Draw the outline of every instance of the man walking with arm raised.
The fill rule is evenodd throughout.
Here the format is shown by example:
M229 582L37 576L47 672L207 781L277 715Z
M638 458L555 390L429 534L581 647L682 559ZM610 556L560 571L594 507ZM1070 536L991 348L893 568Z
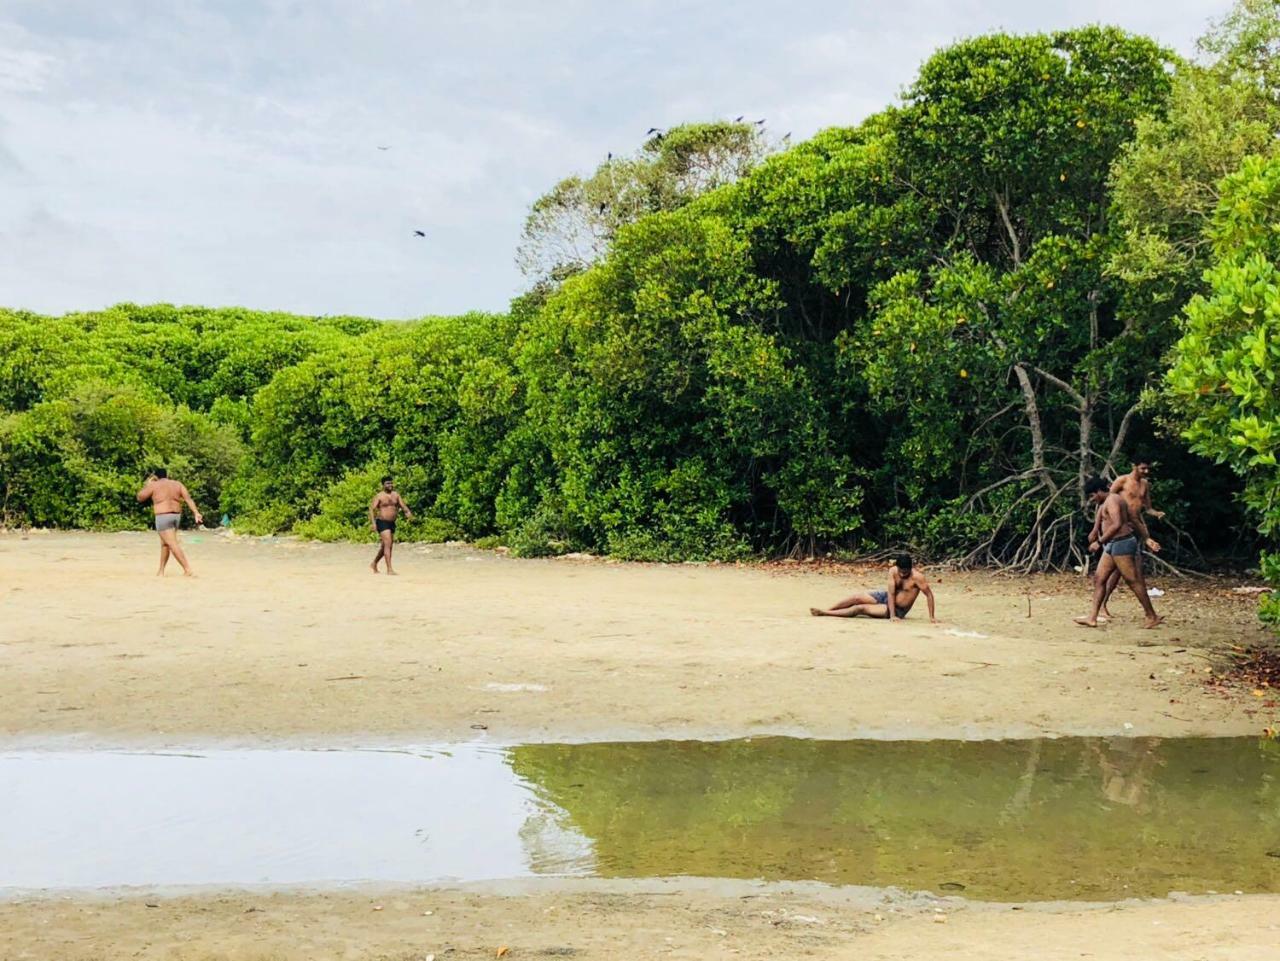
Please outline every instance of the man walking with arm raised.
M139 502L152 501L155 528L161 541L160 560L157 576L163 576L171 554L177 559L183 570L185 576L194 576L187 558L178 541L178 530L181 521L183 502L189 507L198 526L203 524L203 517L183 483L168 478L166 468L158 467L149 475L143 487L136 495Z

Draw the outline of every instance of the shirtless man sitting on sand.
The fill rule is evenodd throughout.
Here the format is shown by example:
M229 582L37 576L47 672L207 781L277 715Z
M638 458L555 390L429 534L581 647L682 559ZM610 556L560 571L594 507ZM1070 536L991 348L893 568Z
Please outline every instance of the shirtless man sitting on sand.
M378 563L385 558L387 575L396 575L392 567L392 556L397 517L402 510L407 520L412 520L413 515L401 496L394 488L392 475L386 475L381 480L382 487L370 502L369 517L371 525L379 538L380 545L371 566L373 572L378 574Z
M815 616L888 618L891 623L895 623L905 617L921 593L926 597L930 621L936 624L934 595L923 573L913 567L912 558L907 553L898 556L892 568L887 590L877 590L855 594L839 602L829 609L810 608L810 613ZM891 608L887 602L891 596L894 602Z
M1100 506L1098 512L1098 534L1090 539L1089 552L1101 550L1102 554L1095 577L1092 608L1089 615L1075 618L1075 623L1088 627L1096 627L1105 596L1107 583L1113 569L1118 569L1120 574L1138 599L1146 616L1145 628L1155 628L1163 619L1156 614L1136 566L1136 559L1139 543L1137 531L1140 523L1131 513L1126 498L1120 494L1111 492L1106 481L1095 477L1086 482L1085 493L1089 501Z
M1127 505L1139 539L1139 547L1135 557L1136 575L1142 590L1146 590L1145 574L1143 557L1145 549L1157 554L1161 549L1160 544L1150 537L1143 513L1157 519L1164 518L1164 512L1153 509L1151 501L1150 480L1151 460L1141 456L1134 458L1130 473L1118 477L1111 485L1111 493L1122 495ZM1121 578L1119 568L1113 568L1107 580L1103 603L1099 615L1099 620L1109 620L1112 616L1107 605ZM1090 542L1098 541L1102 513L1099 510L1089 537Z
M177 559L183 570L185 576L193 576L187 557L178 542L177 536L182 514L182 506L184 502L190 507L197 525L203 524L203 518L185 486L181 483L168 478L166 469L160 466L151 473L143 487L136 495L139 502L151 500L154 514L154 525L161 542L159 568L156 576L164 576L166 566L171 555Z

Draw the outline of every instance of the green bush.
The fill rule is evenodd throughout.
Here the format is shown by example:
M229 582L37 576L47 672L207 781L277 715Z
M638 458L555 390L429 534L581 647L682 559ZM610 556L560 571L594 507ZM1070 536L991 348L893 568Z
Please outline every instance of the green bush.
M243 453L235 433L202 414L168 404L137 388L89 380L62 399L39 402L26 412L7 415L0 422L0 475L3 479L3 520L10 525L68 526L101 529L136 529L148 526L148 513L135 496L153 466L166 465L174 477L183 481L202 510L216 518L225 479L233 473Z
M1243 498L1271 546L1280 534L1280 252L1280 158L1249 157L1238 172L1223 180L1219 205L1209 234L1213 242L1213 263L1206 275L1209 291L1193 298L1184 311L1183 335L1173 350L1174 362L1166 377L1166 393L1191 449L1232 468L1245 482ZM1263 554L1262 570L1271 582L1280 588L1280 564L1274 551ZM1280 625L1280 604L1270 597L1261 609L1267 622Z

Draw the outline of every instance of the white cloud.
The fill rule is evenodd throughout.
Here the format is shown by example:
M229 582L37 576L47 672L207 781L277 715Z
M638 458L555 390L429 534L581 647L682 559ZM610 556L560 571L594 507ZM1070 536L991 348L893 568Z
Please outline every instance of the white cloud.
M52 56L29 50L0 49L0 90L20 93L35 92L44 89L45 83L54 68L56 61Z
M0 21L0 93L34 93L44 90L59 64L56 57L40 48L35 39L19 27Z
M401 316L503 307L521 285L512 257L527 204L563 175L593 167L606 152L634 150L648 126L743 113L768 117L771 130L801 139L826 126L853 123L890 102L938 44L991 29L1048 29L1102 20L1152 34L1183 51L1227 0L1111 3L1087 0L1052 7L1012 0L894 3L633 0L608 6L583 0L413 2L347 0L153 3L142 0L6 0L0 26L0 257L0 303L51 311L92 308L121 300L198 302L314 312Z

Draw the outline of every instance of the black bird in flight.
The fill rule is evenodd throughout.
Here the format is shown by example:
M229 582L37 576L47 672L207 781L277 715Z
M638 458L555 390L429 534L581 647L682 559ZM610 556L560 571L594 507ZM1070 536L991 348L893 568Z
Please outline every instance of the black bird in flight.
M607 161L611 161L612 157L612 155L611 151L607 153Z
M652 127L646 131L646 137L660 132L660 128Z
M784 141L789 141L791 138L791 132L787 132L781 139Z
M607 203L602 203L599 205L598 212L599 214L603 214L607 208Z
M425 232L419 229L415 229L414 234L419 237L426 237Z
M734 122L739 123L743 121L744 119L744 115L739 115L741 116L736 117Z
M754 121L755 126L756 125L762 125L766 122L764 118Z

